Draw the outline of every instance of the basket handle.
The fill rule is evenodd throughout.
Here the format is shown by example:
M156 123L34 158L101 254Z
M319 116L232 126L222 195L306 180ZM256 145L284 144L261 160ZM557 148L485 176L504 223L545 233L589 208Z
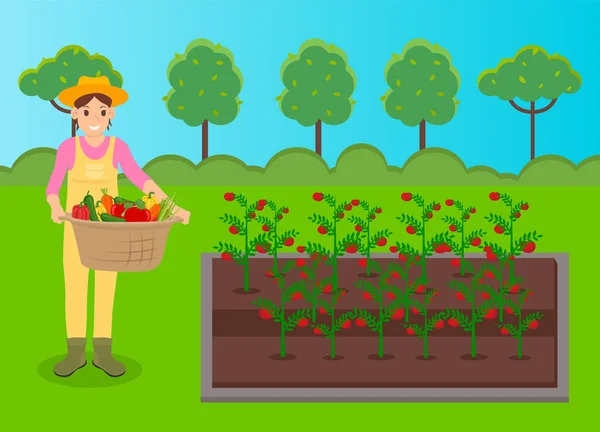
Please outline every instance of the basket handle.
M65 216L59 216L58 219L62 221L69 221L70 219L67 213Z

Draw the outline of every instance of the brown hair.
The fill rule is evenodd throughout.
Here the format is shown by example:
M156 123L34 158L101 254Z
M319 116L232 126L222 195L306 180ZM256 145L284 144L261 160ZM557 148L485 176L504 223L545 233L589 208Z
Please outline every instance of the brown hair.
M88 104L91 100L95 98L99 101L104 104L108 107L111 107L112 103L112 99L104 94L96 93L86 95L82 96L74 102L74 108L80 108ZM75 125L78 130L79 128L78 121L74 120ZM109 119L109 125L107 128L108 131L112 125L111 121Z

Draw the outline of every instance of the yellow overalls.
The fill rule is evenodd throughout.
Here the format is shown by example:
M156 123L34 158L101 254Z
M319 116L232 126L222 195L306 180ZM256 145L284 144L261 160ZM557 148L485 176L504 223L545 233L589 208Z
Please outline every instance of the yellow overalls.
M95 160L88 158L82 150L79 135L75 139L75 159L73 167L68 173L67 186L67 206L66 211L70 212L75 205L79 205L88 192L93 196L96 202L101 199L101 189L107 189L110 196L114 197L118 195L118 171L113 164L115 138L111 136L107 151L101 159ZM65 301L67 338L86 338L87 302L89 269L83 266L80 260L73 229L70 223L65 223L63 254L63 260L65 284ZM95 271L94 327L94 338L111 338L113 306L117 276L117 272Z

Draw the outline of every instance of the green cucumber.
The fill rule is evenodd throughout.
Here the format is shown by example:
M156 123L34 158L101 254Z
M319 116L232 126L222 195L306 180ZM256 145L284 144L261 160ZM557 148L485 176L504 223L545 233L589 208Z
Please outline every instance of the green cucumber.
M93 197L88 191L87 195L84 198L83 203L89 208L90 212L90 221L99 221L99 219L96 210L95 202Z
M125 222L125 220L126 219L115 216L113 216L107 213L102 213L100 216L101 220L105 222Z

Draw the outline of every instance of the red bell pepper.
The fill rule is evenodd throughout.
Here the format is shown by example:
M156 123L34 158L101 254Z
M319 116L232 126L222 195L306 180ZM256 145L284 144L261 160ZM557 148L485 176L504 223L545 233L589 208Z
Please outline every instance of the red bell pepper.
M113 216L122 218L125 210L125 204L116 204L116 203L111 206L110 210L110 214Z
M72 217L75 219L86 220L90 220L90 211L88 207L82 201L79 205L75 205L72 210Z
M149 210L145 208L145 204L142 200L138 200L134 205L128 207L125 211L124 217L126 222L147 222L151 220L151 214Z

